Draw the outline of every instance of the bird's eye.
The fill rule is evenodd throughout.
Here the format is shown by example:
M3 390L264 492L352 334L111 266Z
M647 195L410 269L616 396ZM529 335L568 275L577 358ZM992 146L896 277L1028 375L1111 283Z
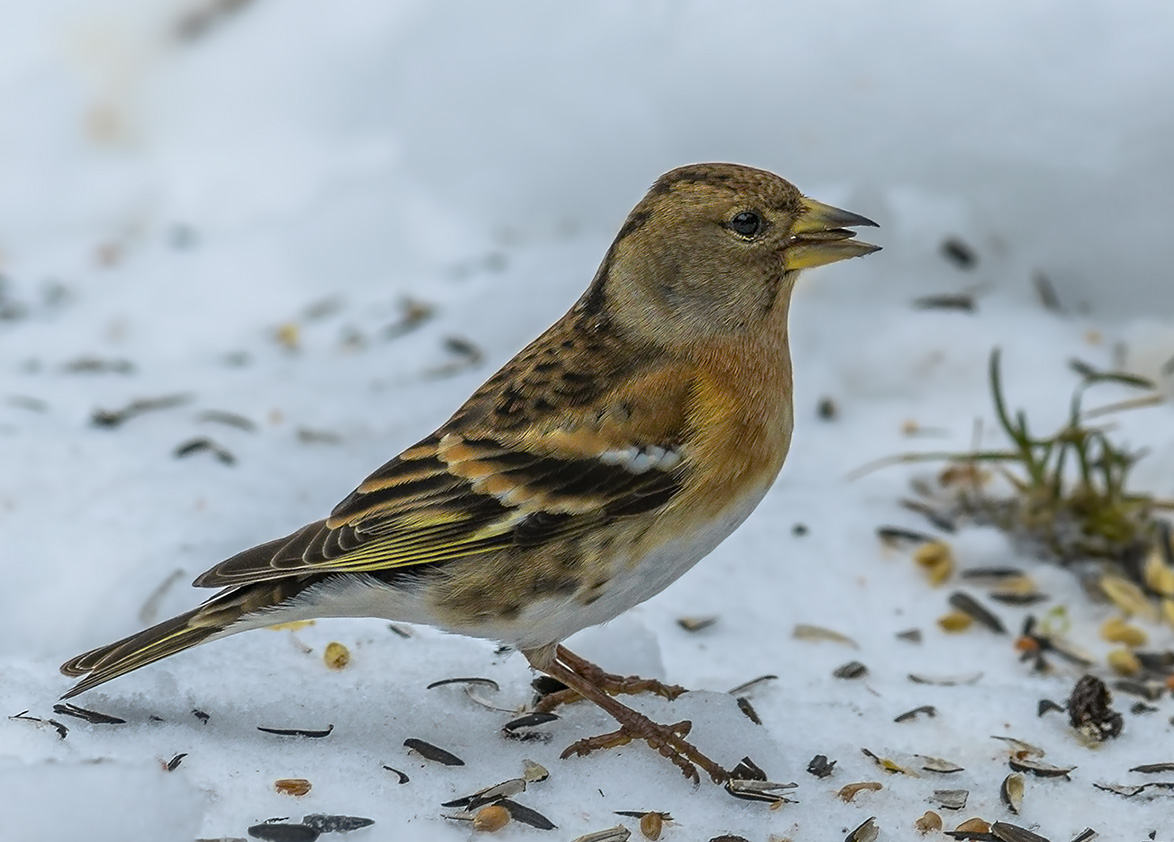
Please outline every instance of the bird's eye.
M763 222L759 214L753 211L741 211L734 216L730 221L729 226L733 231L741 236L749 238L754 236L762 230Z

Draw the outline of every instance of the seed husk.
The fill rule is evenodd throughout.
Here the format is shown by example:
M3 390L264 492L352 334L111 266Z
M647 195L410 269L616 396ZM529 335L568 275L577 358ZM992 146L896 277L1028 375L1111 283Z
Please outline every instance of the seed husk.
M875 842L879 834L879 828L876 824L875 817L870 817L849 833L845 838L845 842Z
M53 713L75 717L93 724L124 724L126 720L118 717L82 708L76 705L67 703L63 704L54 704Z
M759 684L778 679L778 676L773 674L767 674L755 678L745 682L727 691L728 694L736 696L745 693Z
M1051 842L1046 838L1019 826L997 820L991 826L991 832L999 842Z
M309 780L300 778L277 779L274 784L276 791L282 794L298 797L304 796L310 792L312 785Z
M549 772L544 766L526 758L523 762L523 779L528 783L535 783L545 781L549 776Z
M315 829L322 833L348 833L352 831L373 825L375 821L369 818L342 815L310 814L303 817L302 824Z
M1104 595L1120 610L1128 616L1139 616L1152 622L1157 622L1158 617L1156 608L1138 585L1131 581L1122 577L1110 574L1106 574L1099 579L1097 584Z
M915 628L896 633L896 638L909 642L918 644L922 642L922 633L920 629Z
M959 766L951 761L938 757L920 755L916 755L921 761L921 767L923 770L942 774L951 774L964 771L964 767Z
M953 832L954 834L961 833L971 834L974 833L990 833L990 824L981 818L976 817L967 820L958 825Z
M832 673L834 677L840 679L856 679L864 677L868 674L868 669L864 664L858 661L851 661L838 668Z
M496 803L508 811L513 820L541 830L551 830L558 827L542 814L508 798L502 798Z
M470 795L442 803L441 807L452 808L463 808L467 811L473 811L484 805L493 803L505 798L522 793L526 790L526 781L522 778L514 778L480 790Z
M847 803L851 803L860 792L869 791L878 791L884 787L880 782L872 781L866 781L847 784L839 789L836 794L839 798Z
M1064 706L1050 699L1041 699L1037 704L1037 716L1041 717L1050 712L1065 712Z
M938 676L911 673L907 676L913 683L937 686L948 686L971 685L977 683L983 676L983 672L976 672L967 674Z
M631 836L631 832L623 825L617 825L617 826L603 830L586 834L576 838L571 842L627 842Z
M1109 651L1106 656L1106 661L1109 667L1118 675L1127 676L1134 675L1141 671L1142 667L1141 662L1131 650L1119 647Z
M327 667L333 670L340 670L346 667L350 661L350 653L347 647L343 644L338 642L332 641L326 647L324 651L324 661Z
M1086 829L1073 838L1070 842L1090 842L1098 836L1097 832L1091 828L1086 828Z
M894 774L902 774L913 777L921 777L913 770L902 766L891 759L880 757L866 748L861 748L862 753L871 759L885 771Z
M743 757L730 773L730 777L735 779L746 780L767 781L767 774L749 757Z
M1025 572L1019 568L1004 566L991 566L989 567L976 567L968 568L960 572L961 578L971 581L977 584L990 585L1000 584L1005 586L1009 581L1028 578Z
M924 570L931 585L939 586L949 579L955 568L955 563L952 549L948 544L937 540L919 545L914 552L913 557L914 562Z
M497 804L490 804L479 809L472 820L474 830L493 833L501 829L507 825L511 819L509 811Z
M265 822L260 824L249 827L247 831L250 836L270 842L313 842L319 837L320 832L304 824L295 824L280 822Z
M677 619L678 625L687 632L694 633L699 632L716 624L719 620L719 616L685 616Z
M416 738L409 738L404 741L403 746L415 751L426 759L448 766L464 766L464 761L448 751Z
M1013 814L1018 815L1020 812L1025 791L1025 779L1021 774L1011 773L1004 778L1000 787L1000 797L1002 801Z
M787 802L788 800L782 792L797 787L796 783L781 783L762 780L731 778L725 783L725 788L730 795L743 800L761 801L770 803Z
M1050 778L1061 777L1066 778L1077 767L1062 767L1044 763L1027 758L1011 757L1008 762L1011 769L1017 772L1026 772L1039 777Z
M178 753L165 764L166 771L171 772L178 768L182 762L188 755L187 753Z
M948 602L952 607L966 614L992 631L999 634L1006 634L1006 628L999 618L983 606L973 596L961 591L956 591L949 596Z
M894 720L895 724L915 720L919 715L923 714L930 718L937 717L937 708L931 705L922 705L898 715Z
M382 769L392 772L398 776L398 784L402 785L408 783L410 780L409 776L403 772L390 766L384 765Z
M801 623L795 626L792 635L794 639L808 641L828 641L847 645L859 649L858 644L851 638L839 632L819 626Z
M1166 674L1174 673L1174 650L1166 650L1158 652L1140 651L1135 653L1144 668L1151 671Z
M313 729L290 729L272 728L261 726L257 726L257 730L267 733L282 736L293 736L311 738L325 738L331 734L334 726L331 724L324 729L319 730Z
M555 714L546 712L536 712L521 716L505 724L501 729L504 736L508 738L522 740L545 739L550 735L528 730L558 720L559 716Z
M914 827L919 833L924 834L941 830L943 826L943 822L941 816L932 810L928 810L914 822Z
M1043 757L1046 752L1041 748L1025 741L1012 737L992 735L992 738L1007 743L1014 755L1020 759L1028 757Z
M965 612L954 610L938 618L937 623L942 630L951 633L957 633L967 630L973 623L973 618Z
M762 725L762 721L753 707L748 698L744 696L739 696L736 700L737 706L742 713L756 725Z
M1144 631L1140 627L1133 625L1118 617L1114 617L1105 621L1100 628L1100 636L1107 642L1120 644L1130 647L1137 647L1145 645L1147 637Z
M930 535L901 527L891 526L883 526L877 528L877 534L881 541L888 546L895 547L935 543L936 539Z
M943 809L958 810L965 808L969 795L969 791L964 789L939 789L934 791L931 800Z
M444 686L455 684L484 686L496 692L500 690L500 685L492 679L479 677L454 677L436 681L427 685L425 689L429 690Z
M816 777L822 779L831 775L837 762L833 760L829 761L827 756L817 753L807 765L806 771Z

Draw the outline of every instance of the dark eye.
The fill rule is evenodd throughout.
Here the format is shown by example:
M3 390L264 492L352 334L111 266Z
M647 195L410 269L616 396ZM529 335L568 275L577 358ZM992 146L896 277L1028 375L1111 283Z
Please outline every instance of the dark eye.
M761 231L763 224L762 220L758 213L751 211L743 211L736 214L730 221L729 226L733 231L742 236L747 237L752 237Z

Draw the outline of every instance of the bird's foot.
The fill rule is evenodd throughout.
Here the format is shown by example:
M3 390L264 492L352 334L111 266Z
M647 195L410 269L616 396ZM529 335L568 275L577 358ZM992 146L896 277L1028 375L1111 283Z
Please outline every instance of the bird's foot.
M687 692L687 688L674 684L668 684L656 679L647 679L636 676L623 676L610 673L559 645L557 652L559 660L568 665L574 672L593 686L611 696L650 693L672 700ZM559 707L585 698L571 687L545 695L535 703L534 709L539 712L550 712Z
M692 722L685 720L669 725L661 725L632 710L632 715L615 731L579 740L567 747L560 757L564 759L574 756L584 756L594 751L620 747L634 740L642 740L676 766L688 778L696 784L701 782L697 767L703 769L715 783L724 783L729 777L729 773L684 739L692 729Z

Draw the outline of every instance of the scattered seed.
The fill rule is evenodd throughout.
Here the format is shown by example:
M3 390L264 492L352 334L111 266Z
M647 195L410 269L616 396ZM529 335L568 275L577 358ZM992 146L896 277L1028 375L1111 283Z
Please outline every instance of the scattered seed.
M481 808L473 818L472 823L475 830L493 833L503 828L511 819L510 813L502 806L495 804L491 804Z
M807 766L806 771L816 777L822 779L830 776L833 772L837 762L833 760L829 761L825 755L817 754L812 759Z
M183 458L202 451L209 451L221 464L230 465L235 464L237 458L229 451L209 438L199 437L183 442L174 449L173 454L175 458Z
M969 791L964 789L939 789L934 791L931 800L943 809L958 810L965 808L969 795Z
M11 720L18 720L32 722L38 724L46 724L52 726L57 732L60 739L65 739L69 731L68 727L57 721L51 719L47 720L27 715L30 711L26 710L17 714L7 717Z
M473 684L487 687L496 692L500 690L499 684L495 681L488 678L472 677L456 677L454 678L444 679L430 683L426 688L429 690L448 685L455 684Z
M465 762L448 751L416 738L409 738L404 741L403 746L415 751L426 759L448 766L463 766Z
M1141 662L1131 650L1124 648L1117 648L1107 652L1106 661L1109 667L1119 675L1128 676L1136 674L1142 670Z
M749 700L744 696L739 696L736 700L737 705L741 712L756 725L762 725L762 722Z
M370 818L341 815L315 814L310 814L303 817L302 824L317 830L321 833L348 833L372 825L376 822Z
M943 241L940 247L941 255L961 269L970 269L976 267L978 260L978 256L972 247L956 236L950 236Z
M314 842L319 837L320 832L303 824L293 824L277 822L267 822L249 827L247 831L250 836L270 842Z
M1001 634L1006 634L1006 629L1001 620L978 602L975 598L964 592L958 591L950 595L948 602L951 606L965 613L992 631Z
M915 628L896 633L896 638L909 642L918 644L922 642L922 633L920 629Z
M967 820L958 825L953 832L946 833L957 838L967 838L954 835L956 834L981 834L990 832L990 824L981 818L976 817Z
M1127 622L1119 617L1107 619L1100 629L1101 638L1108 642L1121 644L1131 647L1139 647L1146 643L1147 637L1144 631L1140 628Z
M875 817L869 817L845 837L845 842L875 842L879 834L879 828L876 824Z
M837 631L819 626L801 623L795 626L792 635L794 639L808 641L828 641L847 645L857 649L859 648L856 642L851 638Z
M870 781L847 784L840 788L836 794L840 799L848 803L852 803L857 795L861 792L868 791L879 791L884 787L880 782Z
M191 712L193 716L203 723L207 723L211 718L209 714L199 709L193 709Z
M332 641L325 646L324 657L325 664L329 669L336 670L340 670L346 667L350 661L350 653L348 649L344 644Z
M1087 828L1071 840L1071 842L1090 842L1098 836L1097 832L1091 828Z
M931 810L927 810L922 816L915 821L914 827L919 833L924 834L941 830L943 826L942 818L935 812Z
M895 723L901 723L914 720L921 714L924 714L930 718L936 717L937 711L935 707L931 705L922 705L899 715L893 719Z
M1007 743L1014 755L1020 759L1028 757L1041 757L1045 755L1044 749L1019 739L1012 737L992 735L991 739L996 739L1001 741Z
M1161 697L1165 686L1155 681L1142 681L1120 680L1113 683L1114 690L1131 695L1140 697L1149 701L1156 701Z
M779 679L777 675L769 674L757 677L741 684L727 691L728 694L737 696L745 693L759 684Z
M908 678L914 683L937 686L949 686L972 685L978 682L983 676L982 671L973 673L948 676L930 676L922 674L909 674Z
M461 808L467 811L475 810L483 806L521 793L525 791L527 782L524 778L514 778L480 790L468 796L444 802L441 806L448 808Z
M205 410L196 416L196 421L207 423L215 423L233 427L248 432L254 432L257 428L255 422L242 415L230 412L218 410Z
M913 555L914 562L924 570L931 585L939 586L949 579L956 567L952 548L945 542L934 540L917 547Z
M955 610L948 613L938 618L937 622L940 628L949 633L955 633L963 631L969 628L973 622L973 617L964 612Z
M166 771L171 772L178 768L186 756L188 756L187 753L178 753L165 764Z
M1013 814L1018 815L1020 812L1025 791L1025 779L1021 774L1011 773L1005 777L1000 786L1000 797L1002 801Z
M617 826L603 830L583 835L572 840L572 842L627 842L631 835L630 831L622 825Z
M276 791L282 794L297 797L304 796L310 792L312 785L309 780L301 778L277 779L274 784Z
M404 772L384 764L383 769L392 772L398 776L398 783L401 785L408 783L411 779Z
M1006 822L996 821L991 826L990 831L999 842L1051 842L1048 839L1024 828Z
M719 617L715 616L685 616L677 619L678 625L687 632L694 633L701 631L712 626L718 621Z
M1146 764L1133 767L1128 771L1146 774L1154 774L1168 772L1174 772L1174 762L1162 762L1164 763Z
M502 798L496 803L507 810L514 821L542 830L555 830L557 826L542 814L533 809L507 798Z
M118 717L82 708L72 704L54 704L53 713L75 717L86 721L92 724L124 724L126 720Z
M864 677L868 674L868 669L864 664L858 661L851 661L836 669L833 673L834 677L840 679L856 679Z
M1174 650L1164 650L1166 651L1155 652L1139 651L1135 653L1144 668L1151 671L1167 674L1174 673Z
M837 405L833 399L825 396L818 401L817 408L817 415L821 420L830 421L835 419L838 413Z
M1083 734L1096 741L1101 741L1119 736L1123 728L1123 717L1111 709L1111 695L1103 681L1093 675L1085 675L1076 683L1068 702L1068 710L1071 725Z
M1064 712L1066 708L1053 700L1045 699L1040 699L1037 705L1037 716L1041 717L1050 712Z
M725 783L726 792L738 799L773 803L790 801L784 796L784 791L797 787L796 783L781 783L762 780L732 778Z
M329 724L325 729L318 730L310 729L288 729L272 728L261 726L257 726L257 730L267 733L282 736L292 736L312 738L323 738L329 736L333 730L333 724Z
M521 740L545 739L549 736L529 730L538 726L558 720L559 716L553 713L537 712L519 717L505 724L502 728L502 733L509 738Z
M1008 581L1028 578L1022 569L1013 567L1001 566L990 566L988 567L977 567L969 568L960 572L960 577L976 584L989 585L1004 584Z
M883 526L877 528L877 534L881 541L887 545L897 547L907 545L916 545L937 543L936 539L930 535L901 527L891 526Z
M1120 610L1128 616L1139 616L1152 622L1158 622L1157 610L1138 585L1122 577L1113 575L1104 575L1098 581L1099 587L1103 594Z
M891 759L880 757L866 748L862 748L861 752L866 756L873 760L877 765L885 771L892 774L901 774L913 777L920 777L914 770L901 766Z
M963 771L965 769L952 762L942 758L930 756L914 755L920 758L922 762L921 767L923 770L942 774L951 774Z
M1027 772L1039 777L1047 778L1060 777L1066 778L1077 767L1063 767L1051 765L1027 758L1011 757L1008 762L1011 769L1017 772Z
M91 415L91 423L95 426L111 429L119 426L133 418L146 413L173 408L189 402L193 396L186 394L176 394L155 398L136 399L119 410L109 410L95 409Z

